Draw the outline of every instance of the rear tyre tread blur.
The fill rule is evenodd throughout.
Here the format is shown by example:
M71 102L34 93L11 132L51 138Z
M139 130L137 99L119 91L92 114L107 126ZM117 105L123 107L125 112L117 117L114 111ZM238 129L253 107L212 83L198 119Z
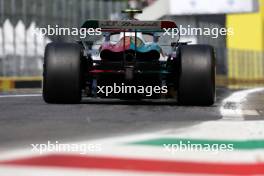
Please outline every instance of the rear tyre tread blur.
M181 47L181 63L179 80L178 91L178 103L181 105L189 105L208 106L213 105L215 100L215 55L213 47L206 45L186 45Z
M43 88L43 98L45 102L50 103L72 104L81 102L81 89L82 85L81 70L81 48L78 44L72 43L51 43L46 46L45 51L44 57Z

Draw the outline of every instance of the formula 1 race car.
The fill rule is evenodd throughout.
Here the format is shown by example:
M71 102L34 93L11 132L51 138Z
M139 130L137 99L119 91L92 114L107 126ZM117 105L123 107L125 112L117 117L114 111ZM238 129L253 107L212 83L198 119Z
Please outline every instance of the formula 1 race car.
M177 98L179 105L195 105L208 106L213 104L215 100L215 56L213 47L206 45L189 45L185 42L179 42L179 38L175 41L164 40L171 43L166 45L160 43L160 38L164 37L164 32L172 31L177 28L175 22L171 21L140 21L130 18L131 19L118 21L94 20L89 20L84 23L82 28L100 28L103 35L103 40L97 38L96 41L82 40L75 43L51 43L46 46L44 60L43 99L48 103L79 103L83 96L103 98L138 99ZM163 49L164 45L168 49Z

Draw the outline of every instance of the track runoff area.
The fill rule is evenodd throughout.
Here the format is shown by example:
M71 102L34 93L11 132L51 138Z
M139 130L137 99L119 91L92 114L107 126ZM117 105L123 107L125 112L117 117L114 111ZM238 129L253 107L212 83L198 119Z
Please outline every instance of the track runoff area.
M157 131L130 135L123 135L120 137L111 137L68 143L67 144L56 141L48 141L42 144L33 144L28 148L20 148L1 151L0 158L0 175L18 176L19 175L60 175L66 176L75 175L103 175L107 176L112 175L197 175L264 175L264 120L261 120L263 116L261 109L254 109L253 106L259 106L259 101L264 95L264 88L257 88L234 92L222 99L217 106L223 119L209 121L205 121L189 127L175 128L170 128ZM41 100L41 94L22 94L17 95L1 95L0 99L17 99L25 97L39 97ZM254 97L260 98L255 102ZM193 107L194 109L203 107Z

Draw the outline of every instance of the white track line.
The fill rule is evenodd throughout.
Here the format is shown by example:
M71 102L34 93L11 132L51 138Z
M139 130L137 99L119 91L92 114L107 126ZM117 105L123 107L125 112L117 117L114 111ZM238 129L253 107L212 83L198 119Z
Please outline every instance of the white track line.
M172 173L173 174L158 172L160 173L149 172L151 173L146 172L126 171L109 170L91 169L86 169L56 168L40 167L40 168L25 166L9 166L1 167L0 165L0 176L52 176L102 176L125 176L123 175L130 176L194 176L194 174L188 174L178 173L180 174ZM208 175L202 174L204 175L202 176L210 176Z
M38 97L43 95L41 94L20 94L16 95L0 95L0 98L7 98L22 97Z
M171 129L158 131L150 133L138 134L117 137L113 137L91 140L62 142L69 144L101 144L103 150L99 151L87 151L88 155L96 156L119 157L123 157L139 159L154 159L177 160L205 162L242 163L256 163L256 160L264 162L264 153L262 149L239 151L235 150L230 152L226 151L212 152L214 151L181 151L174 153L168 151L163 147L158 147L139 145L129 145L128 143L161 138L182 138L197 139L220 140L228 140L233 141L237 140L262 139L264 138L263 129L264 122L248 121L238 121L240 122L232 121L212 121L210 122L206 122L182 129ZM38 152L34 152L30 146L28 148L24 148L0 152L1 155L0 160L9 160L30 157L42 156ZM58 152L62 154L74 154L79 155L79 152L71 151L73 152ZM43 154L51 154L55 152L47 152ZM208 131L212 131L209 134Z

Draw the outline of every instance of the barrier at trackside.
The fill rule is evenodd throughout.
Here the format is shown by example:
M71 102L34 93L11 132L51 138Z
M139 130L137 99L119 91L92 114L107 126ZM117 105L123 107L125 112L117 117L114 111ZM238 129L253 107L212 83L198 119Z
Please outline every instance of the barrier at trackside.
M15 89L32 88L41 88L42 86L42 77L0 77L0 91L7 91Z
M242 80L243 82L254 83L264 83L264 52L258 51L250 51L234 49L228 49L227 55L228 57L227 64L228 62L228 77L232 82Z

